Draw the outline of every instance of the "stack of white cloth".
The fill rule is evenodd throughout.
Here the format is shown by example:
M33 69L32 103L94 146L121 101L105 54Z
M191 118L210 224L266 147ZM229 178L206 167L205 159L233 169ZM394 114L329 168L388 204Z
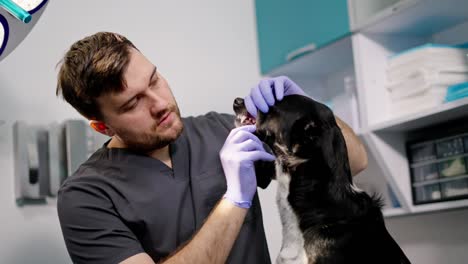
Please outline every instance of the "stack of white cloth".
M464 82L468 82L468 49L463 47L434 44L426 44L395 55L389 59L387 67L387 81L386 88L389 93L392 117L396 117L436 107L444 102L448 87L452 85Z

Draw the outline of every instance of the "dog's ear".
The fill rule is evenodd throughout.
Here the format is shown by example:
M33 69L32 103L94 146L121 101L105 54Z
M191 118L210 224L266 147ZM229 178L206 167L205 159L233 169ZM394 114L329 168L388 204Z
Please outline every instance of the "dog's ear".
M308 156L309 150L315 146L316 146L318 138L321 132L319 127L316 121L310 116L305 116L296 121L293 126L291 130L291 151L297 156L304 157Z

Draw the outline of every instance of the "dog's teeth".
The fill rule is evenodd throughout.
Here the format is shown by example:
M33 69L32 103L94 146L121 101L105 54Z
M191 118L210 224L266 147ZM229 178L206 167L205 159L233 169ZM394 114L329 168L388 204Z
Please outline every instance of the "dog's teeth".
M250 117L249 116L248 120L250 124L256 124L256 120L254 118Z
M246 120L246 117L244 116L242 116L240 122L241 120L241 124L244 124Z
M255 118L251 117L252 116L244 115L246 116L242 116L238 117L238 119L242 125L251 125L256 124L256 122Z

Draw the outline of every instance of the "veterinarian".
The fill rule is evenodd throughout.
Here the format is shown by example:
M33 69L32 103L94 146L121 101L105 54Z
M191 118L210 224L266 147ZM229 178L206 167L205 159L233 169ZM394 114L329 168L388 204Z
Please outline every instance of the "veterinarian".
M158 262L171 263L271 263L264 231L253 162L259 160L271 161L275 158L264 150L260 141L253 134L255 127L249 126L233 129L234 116L211 112L203 116L181 118L178 107L168 84L157 68L125 37L115 33L101 32L75 42L61 61L58 77L57 92L89 121L93 129L112 138L92 155L74 174L66 179L58 194L58 214L67 249L74 263L131 263L146 264ZM257 109L266 112L273 103L288 94L305 93L295 84L284 76L260 82L245 99L250 113L256 115ZM356 173L366 167L367 156L360 142L349 127L339 121L348 146L352 171Z

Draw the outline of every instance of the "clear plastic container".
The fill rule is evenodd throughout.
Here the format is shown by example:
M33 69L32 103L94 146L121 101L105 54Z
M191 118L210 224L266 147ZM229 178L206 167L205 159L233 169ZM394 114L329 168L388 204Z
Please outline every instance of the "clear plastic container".
M415 196L415 203L420 203L427 202L436 201L441 199L441 194L440 185L437 183L433 184L423 185L422 186L414 187L413 189Z
M417 144L410 146L410 158L412 163L414 163L436 159L436 156L434 144L431 142L429 143L425 143Z
M437 156L439 158L444 158L462 154L464 153L463 139L460 137L455 137L457 138L453 138L439 142L436 144Z
M466 174L467 170L466 169L466 165L465 158L461 157L460 157L458 158L457 158L441 162L438 163L440 177L450 177L459 175Z
M443 198L450 198L460 196L464 196L468 195L468 178L464 178L466 179L462 179L445 182L441 183L441 189Z
M412 168L413 183L414 182L421 182L429 180L434 180L439 178L438 168L436 163L432 163L434 164L430 164L416 167Z
M464 143L465 153L468 153L468 136L465 136L463 139Z

